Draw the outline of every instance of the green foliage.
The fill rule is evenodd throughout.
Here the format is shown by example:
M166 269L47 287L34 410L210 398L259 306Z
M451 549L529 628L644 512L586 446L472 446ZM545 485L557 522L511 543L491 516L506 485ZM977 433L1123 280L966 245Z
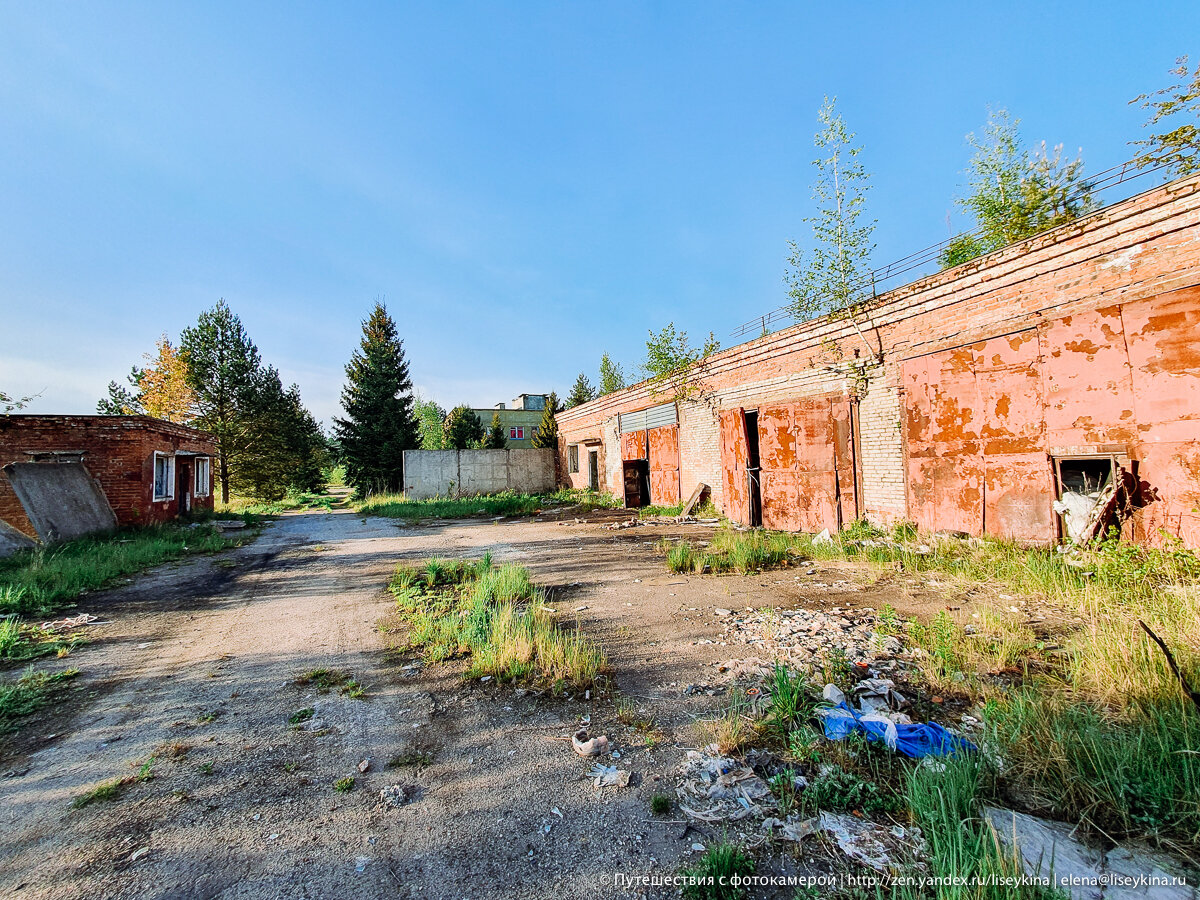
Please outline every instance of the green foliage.
M493 414L491 425L484 440L482 445L483 449L505 449L507 445L507 437L498 412Z
M869 258L874 249L872 237L877 222L866 219L865 209L870 177L858 159L863 147L853 145L855 135L847 127L836 107L836 99L827 97L818 114L822 128L814 137L814 144L821 156L812 162L817 172L812 191L819 212L805 219L812 227L813 246L805 260L803 250L794 242L790 242L789 271L785 278L794 315L799 319L806 319L823 313L849 310L861 300L864 287L870 283Z
M421 450L437 450L446 449L443 427L447 412L434 401L417 398L414 403L414 414L418 427Z
M591 401L597 397L597 393L584 373L580 372L574 383L565 403L565 408L569 409Z
M115 801L132 781L132 779L124 778L116 778L105 782L77 797L72 802L72 809L79 809L84 808L96 802L108 802Z
M485 437L486 432L477 414L467 405L458 405L447 414L443 423L443 445L445 449L469 449L478 447Z
M356 778L352 776L346 776L335 781L333 785L335 791L342 793L350 792L356 787Z
M139 529L128 529L109 534L96 534L47 546L21 551L0 560L0 612L24 615L45 615L70 602L84 592L109 587L119 579L175 558L190 554L211 553L239 543L238 538L226 538L211 527L192 528L175 525L163 525Z
M607 666L603 652L576 629L569 631L557 625L542 590L533 584L526 569L511 564L495 567L489 555L476 562L432 559L422 568L398 567L389 586L407 623L410 646L422 649L427 660L434 662L470 655L467 678L494 677L501 681L531 680L559 687L592 688Z
M1092 211L1097 205L1083 174L1082 156L1066 161L1061 144L1055 147L1051 156L1044 141L1034 153L1026 152L1019 131L1019 120L1011 119L1006 109L991 112L983 135L967 134L967 141L974 150L968 169L970 195L958 200L959 205L974 217L978 227L975 232L956 238L943 253L941 260L944 267L956 265L1075 219Z
M665 395L677 402L692 400L703 393L703 369L706 358L719 350L720 345L711 332L700 348L693 348L685 331L678 330L672 321L658 333L650 331L646 345L647 353L642 368L644 377L650 380L650 390L653 395Z
M127 377L128 388L114 380L109 383L106 396L97 402L97 414L102 415L138 415L146 413L140 401L140 384L143 370L135 365Z
M1006 775L1024 785L1039 801L1070 821L1086 821L1108 835L1146 833L1200 847L1200 715L1182 696L1137 700L1118 713L1092 701L1067 696L1044 684L1008 693L988 704L984 718L1006 761Z
M755 530L745 532L723 529L715 532L708 547L701 551L687 541L672 542L664 538L657 546L658 551L667 557L667 566L674 572L699 574L706 571L714 573L734 572L744 574L787 565L793 554L795 539L786 533Z
M558 428L555 416L562 409L555 391L548 395L541 420L532 438L532 446L536 448L558 450Z
M1152 133L1148 138L1131 143L1141 149L1136 159L1139 165L1166 164L1173 177L1181 177L1200 171L1200 65L1190 74L1186 55L1176 59L1176 65L1169 73L1179 81L1169 87L1150 94L1143 94L1129 102L1138 103L1152 114L1143 126L1149 128L1161 127L1165 129Z
M650 806L652 814L658 816L662 816L669 813L672 805L672 800L669 795L658 793L654 793L650 799Z
M395 323L382 302L377 302L370 315L362 324L363 335L346 368L346 382L341 399L346 418L335 418L335 431L341 446L347 481L359 495L400 490L403 484L403 452L418 447L418 426L413 414L412 386L403 347Z
M23 661L49 655L67 656L82 639L75 636L63 636L43 628L37 624L21 622L18 618L0 619L0 663L9 663Z
M316 491L324 486L323 468L329 460L327 443L317 422L302 402L298 386L294 384L284 390L278 371L272 366L260 368L253 376L253 385L245 403L242 424L255 438L253 445L244 455L239 466L230 473L231 488L235 493L268 501L280 500L290 492Z
M0 734L16 729L16 720L30 714L47 705L66 688L68 682L79 674L77 669L69 669L53 673L35 671L31 665L15 683L0 685Z
M799 798L799 805L805 814L813 815L820 811L857 811L868 817L898 811L902 805L901 799L893 790L839 767L832 767L811 781Z
M16 397L4 392L0 392L0 415L6 415L14 411L22 409L30 403L37 395L22 397Z
M740 900L747 896L747 886L730 884L738 877L745 877L753 875L755 868L754 860L728 839L709 846L696 865L682 871L687 880L681 892L685 900Z
M602 355L599 367L600 379L597 391L597 396L603 396L626 388L626 379L621 366L613 361L606 352Z
M820 696L802 674L789 672L786 666L777 662L766 682L766 686L770 699L768 714L771 725L785 742L789 734L803 720L810 717Z

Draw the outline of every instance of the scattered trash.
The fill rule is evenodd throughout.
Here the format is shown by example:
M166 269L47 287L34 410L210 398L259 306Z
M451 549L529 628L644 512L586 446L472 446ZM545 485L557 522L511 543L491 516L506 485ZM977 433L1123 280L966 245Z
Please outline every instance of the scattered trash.
M55 631L68 630L73 628L86 626L98 622L99 618L93 615L82 613L75 616L41 623L40 629L44 631Z
M890 711L898 710L908 705L908 700L894 690L894 683L891 679L871 678L858 682L854 688L860 710L864 713L877 713L885 715L894 722L907 724L912 721L905 715L901 714L888 715Z
M819 818L803 818L795 814L791 814L786 821L772 817L763 820L763 828L769 831L779 830L778 836L791 841L797 842L819 830Z
M833 741L841 740L857 730L865 733L869 739L883 742L891 749L913 758L951 755L962 749L974 751L978 749L971 742L952 734L936 723L899 723L880 713L864 714L854 711L844 702L834 707L817 709L817 713L822 719L825 737Z
M732 614L732 610L721 608L715 608L713 611L716 616L723 617L728 616Z
M677 794L681 801L680 808L688 817L707 822L737 821L750 816L763 816L775 808L776 802L767 783L745 764L718 754L715 745L711 745L702 752L689 749L681 766L681 782L677 787Z
M812 539L813 546L817 546L832 545L834 542L828 528L823 530Z
M356 858L355 871L358 874L362 874L365 870L368 864L372 861L370 857L361 856Z
M143 846L131 854L129 858L129 862L134 862L146 855L150 852L150 848L147 846Z
M629 771L619 769L615 766L608 766L598 763L587 773L586 777L594 778L594 784L597 789L607 786L613 786L621 788L628 786L630 775Z
M856 818L852 815L821 812L819 819L820 829L831 835L841 850L850 858L880 872L886 872L893 864L893 857L905 849L905 845L920 847L921 837L919 829L896 826L892 828L873 822Z
M564 815L558 807L553 807L551 813L557 816L561 819L563 819Z
M572 745L577 754L584 757L598 756L608 751L609 742L607 736L603 735L589 739L586 729L581 728L572 736Z
M406 805L416 797L417 789L411 785L390 785L383 788L380 792L380 801L389 807L396 808Z

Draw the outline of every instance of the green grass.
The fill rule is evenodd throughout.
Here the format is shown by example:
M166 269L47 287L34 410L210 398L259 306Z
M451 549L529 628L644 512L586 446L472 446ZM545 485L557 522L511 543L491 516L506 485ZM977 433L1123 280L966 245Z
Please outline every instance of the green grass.
M757 529L742 531L721 529L715 531L709 546L702 548L689 541L671 541L664 539L657 544L658 551L667 558L668 569L677 573L727 573L748 574L763 570L782 567L803 556L797 549L797 537L788 534Z
M18 720L48 705L66 688L69 681L79 674L75 668L53 673L35 671L31 665L16 682L0 685L0 733L16 730Z
M313 708L303 708L290 715L287 720L289 725L295 727L312 718L315 712Z
M22 662L49 655L55 655L61 658L66 656L84 640L78 634L62 635L47 630L36 624L22 622L15 618L0 620L0 665Z
M709 846L695 866L684 869L682 873L688 880L683 887L682 896L688 900L738 900L747 896L747 887L730 884L736 875L742 877L753 875L756 867L753 859L732 842L724 839Z
M470 497L448 498L439 497L422 500L409 500L402 494L372 494L356 504L355 509L364 514L406 519L437 519L529 515L546 508L565 506L577 507L583 510L614 507L621 505L612 495L574 489L564 489L553 493L538 495L506 491L494 494Z
M0 614L13 613L23 616L46 615L70 603L83 593L109 587L122 578L185 555L212 553L244 543L245 537L225 537L208 525L194 528L171 524L99 534L19 552L0 561Z
M335 791L342 793L350 792L356 787L356 779L352 776L346 776L335 781L333 785Z
M116 778L105 782L77 797L72 802L72 809L79 809L84 808L96 802L109 802L117 800L128 785L133 781L129 778Z
M495 677L501 681L532 681L561 687L591 688L607 667L603 652L577 629L564 629L555 620L555 613L545 606L545 592L533 584L526 569L513 565L494 566L489 555L476 562L434 559L419 567L400 566L389 585L408 627L409 646L422 650L426 659L432 662L468 656L467 678Z
M664 816L670 812L672 805L672 799L668 794L656 793L650 797L650 808L653 815L658 816Z
M350 674L341 670L335 669L318 668L306 672L295 679L294 683L301 686L313 685L321 695L328 692L336 687L340 694L355 699L365 699L366 693L361 684Z

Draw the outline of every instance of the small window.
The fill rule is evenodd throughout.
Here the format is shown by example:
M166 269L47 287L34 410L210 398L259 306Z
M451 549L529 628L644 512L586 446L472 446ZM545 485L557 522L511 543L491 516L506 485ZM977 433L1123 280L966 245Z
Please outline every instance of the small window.
M578 473L579 469L579 450L578 445L568 445L568 473Z
M194 495L198 497L205 497L209 495L211 482L211 459L206 457L198 457L195 461L195 478Z
M524 426L510 426L509 438L513 440L524 440Z
M175 465L174 457L155 452L154 457L154 477L153 500L158 501L170 500L174 497Z

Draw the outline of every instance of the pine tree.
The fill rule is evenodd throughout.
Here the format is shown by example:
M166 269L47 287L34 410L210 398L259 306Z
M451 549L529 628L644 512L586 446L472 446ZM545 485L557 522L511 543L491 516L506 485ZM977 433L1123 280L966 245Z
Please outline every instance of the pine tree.
M483 444L483 449L505 449L507 445L507 438L498 412L493 414L491 425Z
M102 415L144 415L146 410L142 407L140 381L142 370L134 365L126 381L133 389L127 387L114 380L109 383L106 396L97 402L97 414Z
M215 435L218 451L218 477L221 483L223 503L228 503L231 481L254 447L255 434L249 426L249 409L254 400L255 379L261 366L258 351L237 317L222 298L212 309L201 313L196 325L184 329L180 337L180 351L187 368L187 381L195 395L196 418L190 424Z
M347 381L342 393L342 405L347 418L334 420L336 435L341 444L346 467L346 480L361 496L373 492L400 491L403 486L403 451L418 447L418 427L413 415L412 386L402 345L394 322L382 302L377 302L369 317L362 324L363 334L360 345L345 368Z
M600 380L597 395L602 396L622 390L626 387L625 377L620 365L612 361L608 354L604 353L599 364Z
M246 427L253 436L253 452L248 453L234 474L232 486L236 493L266 500L278 500L289 490L310 491L319 489L323 485L322 468L328 461L327 445L318 424L302 403L297 385L284 389L278 372L272 365L256 372L254 387L244 413Z
M583 404L595 399L597 395L595 390L590 383L585 374L580 372L568 396L566 403L566 408L572 408Z
M451 410L443 422L443 444L446 449L470 449L478 447L484 440L486 435L482 422L474 411L466 405L460 405Z
M552 392L548 396L540 423L531 440L532 446L536 448L547 448L557 450L558 446L558 429L555 415L562 410L556 393Z

